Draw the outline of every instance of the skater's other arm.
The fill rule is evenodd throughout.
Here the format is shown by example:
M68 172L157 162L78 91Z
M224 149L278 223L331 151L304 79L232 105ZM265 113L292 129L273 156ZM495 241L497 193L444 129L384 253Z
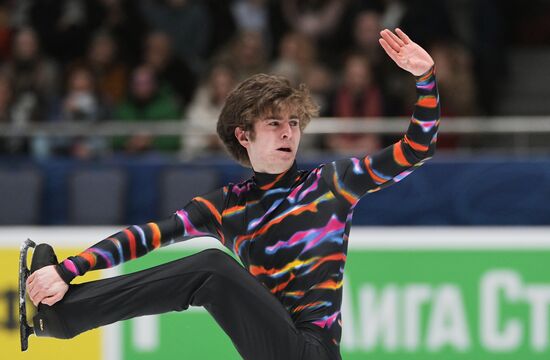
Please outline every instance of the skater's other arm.
M195 197L184 207L168 218L157 222L131 226L99 242L76 256L70 257L59 264L58 270L63 279L68 283L75 277L82 275L88 271L93 270L109 268L119 264L142 256L162 246L196 237L208 236L217 238L223 243L223 235L221 223L221 210L225 196L222 188L203 196Z
M152 222L142 225L131 226L99 242L76 256L70 257L56 266L49 266L39 269L30 276L27 282L29 296L36 305L41 302L48 305L52 305L63 298L68 289L68 285L73 278L92 270L108 268L129 260L142 256L161 246L200 236L209 236L224 241L221 225L221 207L224 200L223 188L203 196L194 198L184 208L179 210L170 217L158 222Z
M184 207L168 218L157 222L131 226L99 242L76 256L70 257L56 266L48 266L38 270L30 276L27 282L29 295L33 303L37 304L41 302L50 305L62 299L68 289L68 284L74 277L82 275L88 271L112 267L126 261L142 256L159 247L172 243L200 236L209 236L217 238L223 242L223 233L221 229L221 208L224 198L222 188L205 196L195 198Z
M335 192L340 195L353 206L366 192L373 192L399 181L405 177L432 156L435 150L440 113L439 98L435 76L435 71L433 59L424 49L414 42L400 29L396 29L396 34L386 29L381 32L380 43L390 58L400 67L409 72L415 77L416 83L417 99L412 117L407 132L401 140L390 146L370 156L339 160L327 165L323 173L324 178L332 187Z

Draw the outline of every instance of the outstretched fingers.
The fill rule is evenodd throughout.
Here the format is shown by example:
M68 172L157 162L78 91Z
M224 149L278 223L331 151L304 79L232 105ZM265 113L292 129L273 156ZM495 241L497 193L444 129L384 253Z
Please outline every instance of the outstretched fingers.
M408 44L409 44L412 42L411 40L400 28L396 28L395 30L400 39L402 40L405 45Z
M403 42L394 34L390 31L390 30L386 29L382 31L381 30L380 34L383 40L385 40L387 43L394 51L399 52L401 49ZM398 41L395 40L397 39Z
M397 43L400 48L404 46L406 46L405 45L404 41L393 32L389 30L386 31L388 32L390 37Z
M382 38L383 39L379 39L379 42L383 48L390 58L396 62L398 62L398 52L393 49L386 40Z

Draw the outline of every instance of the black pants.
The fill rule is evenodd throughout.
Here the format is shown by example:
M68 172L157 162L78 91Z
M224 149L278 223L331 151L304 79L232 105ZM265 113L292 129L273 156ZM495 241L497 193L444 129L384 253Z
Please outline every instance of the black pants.
M229 337L242 357L248 360L289 360L308 359L325 360L330 358L319 337L310 329L297 329L289 315L280 302L259 282L232 258L220 250L210 249L188 257L135 273L71 286L64 298L52 307L41 305L33 323L46 331L41 334L38 328L37 335L47 335L62 338L71 338L85 331L119 321L145 315L159 314L171 311L181 311L187 309L189 305L202 306L209 312Z

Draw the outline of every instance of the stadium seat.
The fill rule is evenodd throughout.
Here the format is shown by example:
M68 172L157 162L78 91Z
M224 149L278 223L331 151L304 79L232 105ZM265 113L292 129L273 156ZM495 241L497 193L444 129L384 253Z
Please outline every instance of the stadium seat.
M37 170L32 169L16 170L10 170L2 169L0 172L0 225L36 225L40 223L41 203L43 182L41 173Z
M215 189L219 186L219 176L217 172L213 170L203 169L176 169L168 169L162 173L159 184L160 186L160 207L159 209L161 216L167 216L172 213L181 208L195 196L203 194Z
M123 224L125 211L126 185L127 180L124 171L116 169L87 169L83 170L77 170L69 176L69 195L68 199L69 203L69 223L77 225L98 225Z

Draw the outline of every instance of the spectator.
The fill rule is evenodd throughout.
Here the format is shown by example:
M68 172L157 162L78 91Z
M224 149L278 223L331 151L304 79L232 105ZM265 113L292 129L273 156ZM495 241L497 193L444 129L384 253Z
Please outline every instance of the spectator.
M334 89L334 75L329 68L321 64L317 63L305 69L303 76L303 81L308 87L312 97L319 106L320 110L319 109L320 116L328 116L330 111L329 106L329 98Z
M103 99L98 89L97 80L90 68L86 66L78 65L69 70L67 78L66 90L62 102L61 116L59 120L70 121L76 121L95 122L107 119L109 115L107 108L104 103Z
M275 45L271 28L271 16L272 12L269 5L269 1L265 0L235 0L231 6L231 12L238 31L250 31L262 34L264 46L269 54Z
M109 118L110 114L109 110L98 89L98 83L92 71L89 67L81 65L75 65L68 70L64 95L59 100L50 115L51 120L86 124L92 124ZM66 137L51 139L51 147L47 153L50 154L75 157L81 159L87 159L105 154L107 150L107 146L105 138L95 137L80 137L71 139Z
M330 96L334 89L334 75L328 67L318 63L314 63L304 71L302 79L307 86L311 96L319 107L319 115L323 117L328 116ZM305 133L302 139L301 146L305 153L309 148L315 152L318 152L320 148L323 148L324 136Z
M307 69L311 68L316 63L316 49L314 43L306 36L302 34L293 32L294 33L289 33L284 36L279 46L279 55L272 65L270 72L287 77L295 86L303 81L303 77Z
M179 101L182 105L188 104L193 96L197 83L196 77L186 63L174 56L170 37L165 32L159 31L153 31L146 36L143 58L144 64L148 66L155 71L156 75L160 82L161 87L167 85L173 89L176 93Z
M12 83L11 79L8 75L4 74L0 74L0 124L8 124L11 122L12 102L13 98L12 89ZM18 148L17 139L9 138L0 138L0 154L12 153Z
M98 84L99 91L111 105L119 104L125 97L126 86L128 75L128 70L124 63L120 62L118 56L118 46L111 34L105 32L101 32L95 35L88 50L87 62Z
M237 27L241 31L245 30L256 31L264 34L266 40L270 38L269 33L269 10L267 0L235 0L231 6L231 11Z
M207 79L199 88L195 97L189 107L186 116L190 125L212 132L212 136L197 136L191 135L186 137L185 143L186 147L186 153L191 156L195 156L204 150L213 151L220 151L222 148L218 138L215 133L217 119L225 102L226 97L236 84L234 71L228 66L223 64L217 64L212 68Z
M448 117L461 116L471 116L479 114L473 70L471 54L465 48L456 43L448 42L437 42L431 46L430 52L437 65L438 87L442 98L445 98L445 106L442 107L442 116ZM438 147L441 149L455 149L462 141L460 136L447 134L442 133L438 139Z
M378 117L383 116L383 100L381 91L373 76L371 66L369 60L365 57L360 55L352 54L346 58L343 72L342 83L337 88L330 103L331 108L329 111L330 116L348 118L353 118ZM381 147L381 140L379 136L374 134L336 134L327 136L325 142L327 147L332 151L347 154L372 153ZM369 119L361 120L362 121L369 121ZM345 121L354 121L352 120L342 120Z
M203 67L204 57L208 47L208 43L211 29L210 18L206 8L200 1L186 0L164 0L160 1L144 0L141 3L141 13L152 29L163 31L169 35L173 42L174 50L178 57L185 61L192 70L196 73L200 73Z
M369 58L369 59L374 70L380 70L381 65L386 63L383 50L380 45L378 40L382 29L381 18L381 14L374 10L363 10L357 14L354 20L353 33L353 51L361 54Z
M101 23L101 28L112 36L117 46L117 52L120 60L132 67L137 66L140 62L144 35L149 30L147 24L143 18L139 7L140 1L132 0L100 0L105 13Z
M430 52L437 65L438 81L438 85L441 96L445 98L445 105L442 109L443 116L470 116L478 114L478 107L476 103L476 98L471 54L463 47L456 43L446 42L437 42L431 46Z
M144 66L140 66L133 71L131 76L129 92L125 101L115 109L115 119L122 121L159 121L180 119L181 115L180 107L175 99L175 94L169 86L160 87L154 72L150 67ZM153 137L148 131L143 133L126 138L118 138L114 140L115 149L123 149L129 153L142 153L150 150L169 151L177 151L180 147L180 140L178 136L165 136Z
M13 57L2 66L2 73L11 76L12 82L10 114L12 124L17 127L21 127L32 121L44 121L46 110L52 100L58 92L58 72L54 63L42 56L36 34L31 28L21 28L15 36L13 46ZM28 139L18 138L12 141L10 145L10 151L17 153L29 153Z
M359 9L353 21L352 34L352 42L351 47L348 51L362 55L369 59L374 77L375 82L379 84L384 100L384 108L383 113L388 116L400 116L406 113L408 114L410 110L404 110L404 104L409 104L413 100L405 102L404 95L410 87L408 77L396 68L393 63L386 61L384 52L378 41L379 34L383 27L382 24L383 19L381 9L373 4ZM400 2L391 1L388 6L394 6ZM390 143L396 142L396 139L391 139Z
M235 39L230 43L228 48L221 52L215 61L228 64L235 70L237 81L243 80L254 74L267 72L268 68L267 59L268 55L262 39L262 36L259 32L249 31L239 33Z

